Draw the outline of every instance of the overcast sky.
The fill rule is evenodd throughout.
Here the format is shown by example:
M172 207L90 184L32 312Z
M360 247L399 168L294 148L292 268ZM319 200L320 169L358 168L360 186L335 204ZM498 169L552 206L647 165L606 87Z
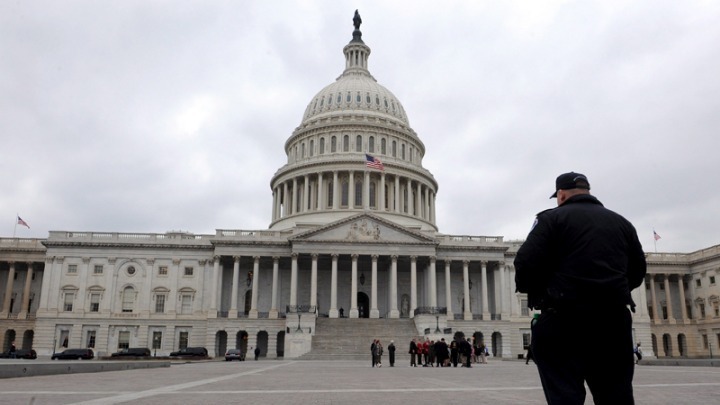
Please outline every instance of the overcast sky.
M437 222L442 234L504 236L506 240L525 238L536 213L556 205L550 198L557 174L573 170L588 175L594 196L635 224L646 252L689 252L720 244L720 1L444 1L212 1L22 1L0 0L0 218L0 237L12 237L18 213L31 227L17 226L16 236L46 238L50 230L161 233L174 229L210 235L217 229L267 230L271 219L270 177L287 161L283 147L313 96L343 72L343 47L352 39L352 16L357 7L362 17L363 40L372 50L368 67L375 78L399 98L426 149L423 164L438 179ZM654 246L653 229L662 237Z

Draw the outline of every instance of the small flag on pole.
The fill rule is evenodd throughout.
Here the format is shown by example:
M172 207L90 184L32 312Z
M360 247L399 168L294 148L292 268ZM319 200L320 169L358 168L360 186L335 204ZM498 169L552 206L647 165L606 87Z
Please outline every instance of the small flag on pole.
M384 167L382 163L379 159L368 154L366 154L366 166L372 168L378 169L379 170L384 171Z
M17 219L17 224L20 225L27 227L29 230L30 228L29 226L18 214Z
M655 241L656 241L660 239L661 239L660 235L658 235L655 231L654 229L653 231L653 236Z

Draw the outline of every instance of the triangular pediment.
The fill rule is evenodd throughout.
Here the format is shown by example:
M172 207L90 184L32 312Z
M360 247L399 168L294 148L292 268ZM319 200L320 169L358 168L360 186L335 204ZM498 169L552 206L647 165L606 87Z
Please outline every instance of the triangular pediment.
M290 241L323 242L366 243L432 244L436 243L435 239L374 215L368 214L360 214L355 216L349 217L292 237Z

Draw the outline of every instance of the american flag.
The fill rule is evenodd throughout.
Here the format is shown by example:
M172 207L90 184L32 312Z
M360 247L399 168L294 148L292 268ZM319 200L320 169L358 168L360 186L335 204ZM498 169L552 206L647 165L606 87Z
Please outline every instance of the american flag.
M17 224L22 225L30 229L29 225L18 215L17 218Z
M384 171L384 167L382 163L379 159L368 154L366 154L366 166L372 168L378 169L379 170Z
M653 231L653 236L655 241L656 241L660 239L661 239L660 235L658 235L655 231L654 229Z

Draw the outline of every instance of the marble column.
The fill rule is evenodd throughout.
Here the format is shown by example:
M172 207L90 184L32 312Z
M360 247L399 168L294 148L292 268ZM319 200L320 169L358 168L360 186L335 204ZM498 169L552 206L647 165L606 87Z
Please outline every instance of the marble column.
M10 311L11 300L13 288L15 273L15 262L9 261L9 267L8 280L6 286L5 292L2 309L0 316L3 318L7 318Z
M289 196L289 188L288 183L286 180L283 184L284 186L284 190L282 200L283 210L282 217L286 217L290 215L291 205L291 199Z
M304 191L302 197L302 212L306 212L309 210L308 201L310 193L310 187L309 176L307 173L304 177Z
M363 205L363 209L368 210L371 204L370 203L370 175L369 171L366 170L364 173L363 186L363 199L362 197Z
M379 318L378 300L377 298L378 290L377 288L378 284L377 279L378 275L377 268L378 255L372 255L371 286L371 306L369 316L371 318Z
M667 308L667 318L668 322L672 324L676 322L674 315L672 304L672 298L670 289L669 278L669 274L665 274L664 279L665 293Z
M279 315L277 307L277 298L279 274L279 257L275 256L273 258L272 287L271 298L271 306L269 314L269 319L277 319Z
M488 288L487 266L488 262L486 261L481 261L481 267L482 289L482 320L490 320L491 316L489 311Z
M500 311L502 320L509 320L509 303L510 291L507 285L507 278L506 267L504 262L499 262L500 288Z
M662 319L659 316L658 304L656 292L656 288L654 280L654 275L649 275L650 281L651 291L652 311L653 315L654 323L662 323Z
M445 262L445 289L446 301L447 313L448 319L454 319L452 308L451 282L451 261L446 259Z
M233 318L237 317L237 309L238 311L237 302L238 291L239 279L239 270L240 256L234 256L232 287L231 303L230 312L229 316Z
M431 307L437 307L437 288L436 265L436 256L431 256L430 259L429 277L430 279L429 288L430 292L429 296L430 303L429 303Z
M397 262L398 256L394 255L393 254L392 259L390 279L390 309L388 317L391 318L399 318L400 314L398 309L397 294Z
M310 285L311 283L310 294L310 303L311 307L317 307L317 272L318 258L318 254L311 254L311 280Z
M324 209L325 205L325 201L323 194L323 173L319 171L318 175L317 196L317 203L315 207L318 211Z
M358 255L354 253L351 257L352 261L351 270L351 299L350 318L358 318L359 313L358 309L357 296L358 289L357 282L357 265Z
M469 277L469 261L465 260L463 262L463 283L464 297L463 320L472 320L473 318L472 314L470 310L470 300Z
M260 271L259 267L260 257L258 256L254 256L253 261L254 259L252 278L251 308L247 316L252 319L258 319L258 303L259 285Z
M299 209L298 204L298 187L297 178L293 178L292 183L292 193L291 214L294 214L293 215L297 213Z
M298 275L298 253L292 253L291 262L291 269L290 292L290 299L289 306L297 306L297 289L298 279L297 281Z
M378 210L381 211L385 211L386 209L385 198L386 200L385 179L385 172L380 173L380 181L379 200L377 206Z
M410 274L411 280L411 284L410 315L409 313L410 318L414 318L414 313L417 308L417 256L411 256L411 270Z
M687 323L689 319L688 318L687 307L685 304L684 281L682 275L678 275L678 283L680 298L681 313L682 321L683 323Z
M332 261L331 272L331 288L330 305L329 318L338 318L339 314L337 304L337 274L338 266L337 268L338 260L338 254L331 254Z
M339 206L339 197L338 199L339 193L339 184L338 173L337 171L333 171L333 189L332 191L333 195L332 208L333 210L337 210Z
M396 175L395 178L394 196L395 206L393 211L396 212L401 212L400 199L400 181L399 176Z
M29 311L31 282L33 275L33 263L28 261L27 266L27 270L25 282L23 290L22 304L21 311L18 318L22 319L26 318Z
M354 171L349 171L348 192L348 209L354 209L355 197Z
M212 287L210 292L211 298L210 317L217 317L219 295L218 292L218 278L220 270L219 264L220 264L220 256L214 256L214 262L212 280ZM214 312L214 316L212 315Z

